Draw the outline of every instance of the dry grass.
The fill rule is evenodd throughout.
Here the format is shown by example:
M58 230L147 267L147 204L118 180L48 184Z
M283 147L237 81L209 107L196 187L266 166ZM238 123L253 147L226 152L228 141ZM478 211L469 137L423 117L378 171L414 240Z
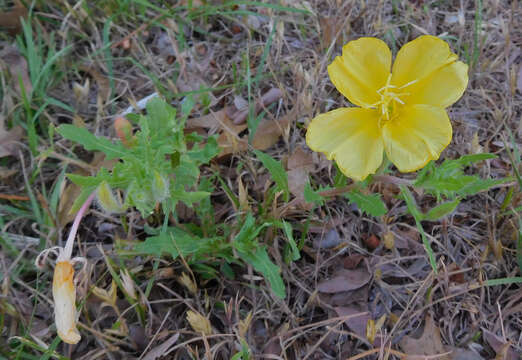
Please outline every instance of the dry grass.
M432 272L420 241L419 236L395 185L377 183L372 189L382 194L391 212L381 219L364 216L340 196L309 212L297 207L284 210L284 218L300 231L308 230L301 260L287 265L282 259L282 239L269 233L263 240L271 244L270 253L282 269L288 295L284 301L275 298L263 280L250 268L237 267L234 281L223 276L207 281L181 261L126 256L127 244L144 239L144 222L137 213L128 215L125 229L119 219L94 209L82 224L78 253L89 260L89 267L79 275L80 329L83 339L76 347L58 343L52 323L51 271L39 272L31 265L40 247L60 243L68 228L47 209L60 198L73 197L64 185L52 201L52 190L65 167L70 171L92 171L92 156L56 136L52 152L46 128L64 123L83 124L97 134L113 137L112 122L115 114L156 91L178 105L180 93L207 88L218 89L207 94L211 111L219 111L237 96L249 99L245 78L246 55L255 76L268 38L273 40L258 84L250 90L255 100L273 86L283 91L283 101L272 108L264 121L293 113L292 126L268 152L284 162L297 148L307 149L304 139L305 129L313 115L348 104L329 81L325 68L347 41L366 35L384 39L395 51L408 41L422 34L444 35L460 58L470 64L470 84L463 98L449 110L455 136L442 158L454 158L481 149L497 154L499 158L470 170L492 178L511 177L513 164L508 155L509 131L520 149L522 136L522 89L516 87L522 56L522 28L518 25L522 12L518 1L483 0L480 20L477 16L478 1L288 0L280 2L286 6L305 6L312 14L282 12L263 7L247 7L263 18L213 14L190 18L188 10L178 11L179 18L163 17L157 9L142 8L136 2L125 11L117 10L118 1L93 2L93 6L73 2L37 3L32 20L46 42L54 30L59 49L71 44L71 49L59 62L49 94L76 110L72 112L51 105L41 115L39 154L31 154L24 140L15 156L1 159L1 173L12 170L8 177L1 177L0 194L34 196L46 221L38 222L28 201L1 196L0 267L3 281L0 295L1 357L40 358L44 346L73 359L129 359L156 353L166 359L229 359L244 346L249 348L253 358L282 359L356 359L359 353L369 358L401 358L400 341L422 329L427 313L433 318L445 345L473 351L486 359L495 358L497 349L485 337L486 330L511 343L512 351L522 353L522 297L519 283L485 287L485 280L519 276L516 254L517 216L502 216L501 205L510 187L500 187L467 199L444 221L424 224L438 258L438 275ZM240 175L253 209L263 201L267 174L247 151L211 164L237 194ZM142 320L120 291L116 303L108 307L92 293L92 286L109 289L112 278L105 258L133 273L135 290L143 301L144 315ZM331 296L317 291L319 284L359 255L363 256L361 264L373 278L364 288ZM376 319L387 314L387 321L379 331L382 346L378 349L344 323L351 316L339 313L339 307L355 307ZM13 124L22 121L16 110L22 104L18 93L6 72L0 77L3 96L0 115ZM336 171L323 157L314 157L316 170L310 174L313 185L332 185ZM237 215L222 190L213 197L219 221L235 226ZM334 228L343 241L333 249L320 249L312 245ZM392 233L396 245L389 251L382 244L370 251L367 238L383 239L386 233ZM208 319L211 331L204 331L187 320L188 309ZM421 207L431 206L433 199L418 193L417 199ZM81 96L74 96L73 83L84 84L89 83ZM513 204L521 203L521 191L514 186ZM112 19L109 38L106 28L110 15ZM4 41L13 42L13 38L1 33ZM181 282L182 271L189 275Z

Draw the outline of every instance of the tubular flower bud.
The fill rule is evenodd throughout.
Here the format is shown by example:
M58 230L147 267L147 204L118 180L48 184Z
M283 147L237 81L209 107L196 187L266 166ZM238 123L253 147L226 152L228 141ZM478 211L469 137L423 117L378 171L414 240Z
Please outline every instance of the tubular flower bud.
M104 180L100 185L97 190L97 197L99 205L108 213L119 213L123 212L124 208L120 202L116 197L113 192L109 184Z
M168 179L167 179L161 175L158 171L154 171L154 179L152 185L152 193L155 201L160 202L167 198L169 194L169 184Z
M76 289L73 282L74 274L72 263L68 260L57 262L54 272L52 293L55 306L55 321L59 337L65 342L70 344L74 344L78 343L81 337L76 327L77 317L75 301L76 299Z

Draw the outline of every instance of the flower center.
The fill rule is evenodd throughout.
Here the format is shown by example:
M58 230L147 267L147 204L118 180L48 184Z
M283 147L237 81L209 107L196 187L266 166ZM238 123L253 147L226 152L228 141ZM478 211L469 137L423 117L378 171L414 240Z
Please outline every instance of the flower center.
M379 126L384 122L389 121L393 119L397 113L397 109L400 105L404 105L404 102L401 98L401 96L406 96L411 94L407 92L401 92L400 90L417 82L417 80L412 81L400 87L395 86L390 84L391 80L392 74L389 74L386 85L381 88L377 91L381 100L371 106L373 108L380 109L381 115L379 121Z

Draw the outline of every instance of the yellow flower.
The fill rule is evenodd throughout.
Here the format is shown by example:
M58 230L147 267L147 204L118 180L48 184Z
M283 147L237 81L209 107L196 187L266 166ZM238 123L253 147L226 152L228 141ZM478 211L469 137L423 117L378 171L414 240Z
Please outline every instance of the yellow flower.
M69 260L57 261L54 272L53 281L53 286L52 290L55 308L55 321L59 337L65 342L70 344L74 344L78 343L81 337L76 327L77 318L75 301L76 299L76 290L73 282L74 274L74 270L72 264Z
M431 160L436 160L452 139L452 127L445 108L456 102L462 95L468 83L467 66L452 52L446 42L434 36L422 36L402 46L391 68L392 58L390 48L382 41L375 38L362 38L350 42L343 47L342 56L338 56L328 67L329 77L337 89L351 102L360 107L341 108L319 115L312 120L306 133L306 142L312 150L325 153L329 160L334 159L344 174L356 180L362 180L375 172L383 161L383 151L401 172L410 172L422 168Z

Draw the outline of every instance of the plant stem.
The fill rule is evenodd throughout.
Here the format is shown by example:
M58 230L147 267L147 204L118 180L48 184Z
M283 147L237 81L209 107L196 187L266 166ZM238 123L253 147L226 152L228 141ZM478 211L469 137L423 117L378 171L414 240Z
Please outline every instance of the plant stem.
M75 237L81 220L85 212L86 212L93 200L95 195L95 190L87 199L84 203L79 210L76 215L68 237L64 249L60 254L57 261L61 261L70 260L72 255L72 250L74 242Z

